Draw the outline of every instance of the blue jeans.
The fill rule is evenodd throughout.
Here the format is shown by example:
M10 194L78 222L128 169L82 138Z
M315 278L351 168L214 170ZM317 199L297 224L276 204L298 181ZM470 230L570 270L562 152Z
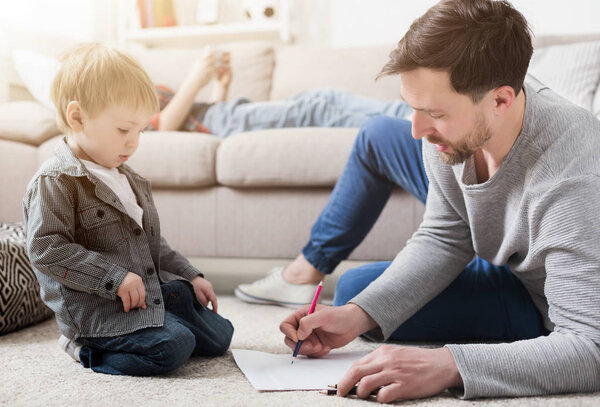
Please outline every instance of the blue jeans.
M334 89L317 89L303 92L288 100L280 101L251 102L245 98L239 98L229 102L217 103L208 108L202 122L212 133L220 137L226 137L232 134L248 131L275 128L302 127L359 127L371 117L378 115L386 115L396 117L405 117L412 111L407 104L401 101L385 102L374 99L357 96L342 90Z
M81 364L96 372L117 375L148 376L166 373L181 367L192 356L219 356L227 352L233 333L233 326L228 320L202 306L196 299L191 285L182 281L172 281L161 286L165 309L165 318L163 327L145 328L123 336L94 338L79 338L78 342L83 345L80 354Z
M326 274L331 273L365 237L381 213L393 189L399 185L425 204L428 190L428 180L423 166L421 141L411 137L411 122L404 120L381 116L369 120L360 130L347 163L326 205L312 229L309 242L303 249L303 255L314 267ZM516 340L536 337L548 333L543 325L541 316L523 285L506 266L495 266L480 258L475 258L451 285L404 323L392 335L392 339L408 341L503 340ZM333 304L339 306L348 302L385 271L391 262L379 262L348 270L340 279L337 285Z

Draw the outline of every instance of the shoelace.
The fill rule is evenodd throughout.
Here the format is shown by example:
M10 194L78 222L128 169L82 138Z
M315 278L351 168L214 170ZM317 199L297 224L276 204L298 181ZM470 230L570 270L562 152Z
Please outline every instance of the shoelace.
M281 273L281 269L280 268L276 268L272 270L271 270L267 276L255 282L255 284L260 285L264 285L280 278L278 278Z

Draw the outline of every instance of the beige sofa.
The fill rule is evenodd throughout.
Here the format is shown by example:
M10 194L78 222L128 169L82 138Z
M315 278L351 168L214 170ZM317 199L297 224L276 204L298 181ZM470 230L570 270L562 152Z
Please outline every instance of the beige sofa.
M152 182L154 195L160 214L163 233L171 244L189 258L208 275L220 292L231 292L238 283L250 281L264 274L271 265L284 263L297 255L309 237L310 229L324 205L346 161L358 129L302 128L298 129L275 129L241 134L222 140L214 136L179 132L146 132L130 165ZM258 101L284 99L306 89L321 87L338 87L363 95L388 100L398 98L400 82L397 77L373 81L393 45L348 49L332 49L302 46L273 47L268 44L230 44L234 74L230 97L246 96ZM33 100L0 104L0 222L21 221L21 198L28 182L41 162L51 155L58 131L53 127L53 113ZM600 43L584 43L546 48L536 56L531 71L564 96L600 114ZM391 260L418 226L425 207L403 190L398 189L393 194L382 215L367 238L350 256L357 261ZM195 50L133 50L135 54L149 72L152 79L176 89L199 51ZM600 36L582 38L548 38L538 40L538 47L577 40L598 40ZM11 89L16 94L19 84L14 82ZM199 99L207 96L209 89L199 95Z

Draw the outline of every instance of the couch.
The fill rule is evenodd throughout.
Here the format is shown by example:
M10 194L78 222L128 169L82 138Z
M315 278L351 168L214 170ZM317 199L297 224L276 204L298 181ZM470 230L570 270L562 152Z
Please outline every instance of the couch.
M142 137L139 149L129 162L132 167L150 180L161 219L162 232L169 242L209 276L218 292L231 292L236 285L263 276L271 265L283 264L297 255L309 237L310 228L325 204L350 152L357 129L335 128L298 128L255 131L221 139L211 135L176 132L146 132ZM321 87L338 87L362 95L392 101L399 96L399 77L391 77L375 82L374 78L385 61L394 44L345 49L296 45L276 46L265 43L239 43L223 46L231 51L234 76L230 96L246 96L256 101L284 99L306 89ZM0 106L0 222L21 221L21 200L28 182L42 161L51 156L53 148L60 136L54 122L54 114L32 86L27 91L18 80L10 84L11 101ZM529 70L564 97L600 115L600 35L572 37L550 37L536 39L536 52ZM352 254L346 268L364 261L392 260L420 223L424 206L399 187L394 192L383 213L366 239ZM154 81L176 89L200 50L130 50L146 68ZM200 93L198 99L207 98L208 89Z

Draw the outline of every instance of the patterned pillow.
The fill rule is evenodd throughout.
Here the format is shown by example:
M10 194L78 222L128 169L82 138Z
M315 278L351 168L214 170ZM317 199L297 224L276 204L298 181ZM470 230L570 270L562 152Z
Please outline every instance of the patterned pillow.
M37 279L33 271L26 253L26 240L23 225L19 223L0 224L0 334L4 334L47 319L53 315L52 311L45 306L40 297L40 291Z

